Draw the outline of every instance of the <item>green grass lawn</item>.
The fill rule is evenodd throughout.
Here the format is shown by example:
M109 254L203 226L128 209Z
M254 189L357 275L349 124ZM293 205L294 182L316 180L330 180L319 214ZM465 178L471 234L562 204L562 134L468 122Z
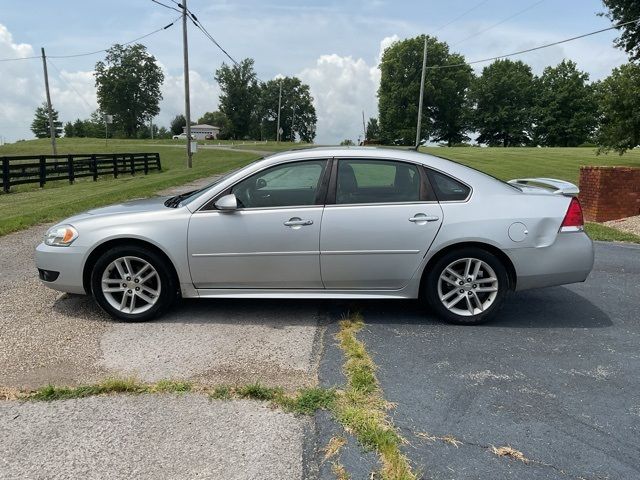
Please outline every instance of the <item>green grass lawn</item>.
M49 183L43 190L34 185L15 187L10 194L0 194L0 235L19 230L38 223L55 221L86 209L134 198L149 196L160 190L240 167L258 158L258 154L243 150L255 150L274 152L295 148L304 148L309 145L295 143L221 141L220 143L235 150L198 149L193 161L194 168L187 170L184 149L179 148L180 142L172 140L131 140L109 139L106 148L104 140L80 138L58 139L58 153L160 152L163 171L146 176L139 174L133 177L125 175L117 179L104 176L97 183L85 178L72 185L62 181ZM433 147L420 150L463 163L505 180L526 177L553 177L577 183L580 165L603 165L640 166L640 151L631 151L623 156L613 154L597 156L593 148L441 148ZM48 154L52 151L48 138L0 146L0 157L4 155ZM640 237L597 224L587 224L587 230L594 239L640 242ZM201 143L218 145L218 141L207 141Z
M421 148L422 151L450 159L467 165L497 177L504 180L527 177L550 177L569 181L577 184L579 179L579 167L585 165L620 166L631 166L640 167L640 150L632 150L621 156L615 153L596 155L594 148L478 148L474 147L448 148Z

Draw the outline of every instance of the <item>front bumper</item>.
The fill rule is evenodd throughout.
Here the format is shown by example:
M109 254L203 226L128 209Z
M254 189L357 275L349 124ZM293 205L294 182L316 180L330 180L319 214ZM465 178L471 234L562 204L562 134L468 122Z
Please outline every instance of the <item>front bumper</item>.
M536 247L507 250L505 253L509 256L515 268L517 277L516 291L581 282L585 281L594 266L594 247L592 241L585 232L568 232L558 234L555 242L551 245L544 247Z
M72 245L68 247L58 247L48 246L42 243L36 249L36 266L40 271L54 272L58 273L57 277L53 275L45 277L54 280L48 281L44 279L45 275L40 275L43 284L50 288L65 292L77 294L86 294L83 284L83 268L86 252L86 248Z

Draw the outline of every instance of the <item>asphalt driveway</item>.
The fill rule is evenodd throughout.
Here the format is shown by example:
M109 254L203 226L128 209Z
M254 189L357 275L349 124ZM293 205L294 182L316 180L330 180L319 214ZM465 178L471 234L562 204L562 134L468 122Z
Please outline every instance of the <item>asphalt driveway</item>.
M586 283L519 293L510 297L494 322L478 327L458 327L437 322L412 302L356 302L348 307L362 312L366 326L360 334L379 369L378 377L387 400L397 405L391 414L395 425L408 443L403 448L416 469L429 479L640 479L640 280L640 246L597 243L595 268ZM325 386L345 383L339 368L343 355L329 339L338 329L334 323L326 333L326 349L320 367L320 380ZM365 478L376 465L375 457L350 445L340 460L354 478ZM491 447L509 446L523 453L528 462L496 456ZM318 419L319 445L337 432L326 418ZM327 465L322 468L322 478L333 478ZM334 318L342 313L336 308Z

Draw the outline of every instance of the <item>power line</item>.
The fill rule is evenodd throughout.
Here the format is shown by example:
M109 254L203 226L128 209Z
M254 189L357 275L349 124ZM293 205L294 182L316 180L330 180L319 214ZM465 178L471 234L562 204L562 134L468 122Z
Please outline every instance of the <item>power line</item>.
M454 23L481 6L487 3L488 3L489 0L482 0L482 1L476 4L476 5L465 11L461 14L433 31L433 33L435 33L442 30L448 26Z
M174 25L180 18L179 16L170 23L160 28L129 41L121 44L124 45L128 45L148 37L162 31L167 29ZM76 54L66 55L51 55L47 58L70 58L88 56L105 52L109 49L107 48L103 49L90 52ZM29 57L11 58L4 59L0 59L0 62L13 61L32 59L37 58L42 58L39 56L33 56Z
M58 72L58 77L62 79L78 96L88 107L89 111L93 111L95 108L87 102L87 100L78 91L73 85L73 84L66 79L62 74L59 68L47 57L47 63L53 67Z
M478 36L518 16L532 9L547 0L538 0L538 1L517 12L502 20L492 25L453 44L452 43L451 48L460 44Z
M610 27L594 31L562 40L515 52L484 59L461 63L448 65L438 65L425 67L428 69L437 69L450 68L487 62L509 57L515 56L543 49L577 40L622 27L626 25L639 22L640 18L634 20L614 25Z
M150 0L153 2L166 8L182 13L182 11L176 8L169 5L167 5L157 0ZM181 6L180 4L179 6Z

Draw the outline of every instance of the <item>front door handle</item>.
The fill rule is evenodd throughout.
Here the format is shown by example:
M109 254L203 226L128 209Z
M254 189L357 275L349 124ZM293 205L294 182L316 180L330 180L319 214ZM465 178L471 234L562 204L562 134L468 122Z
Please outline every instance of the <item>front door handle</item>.
M284 225L288 227L294 227L308 226L313 224L313 220L304 220L298 217L293 217L286 221L285 220Z
M414 217L409 218L409 221L415 223L433 222L439 220L439 217L436 215L427 215L423 213L418 213L413 216Z

